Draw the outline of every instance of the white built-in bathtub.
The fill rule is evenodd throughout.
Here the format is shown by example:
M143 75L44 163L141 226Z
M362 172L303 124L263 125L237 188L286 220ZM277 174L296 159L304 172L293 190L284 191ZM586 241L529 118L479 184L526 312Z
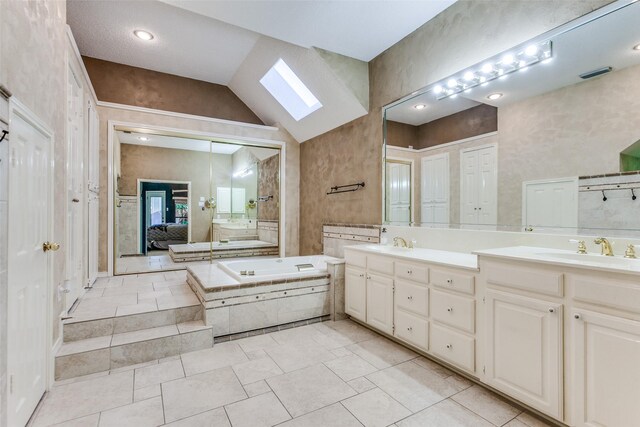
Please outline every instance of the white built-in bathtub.
M335 258L320 255L318 256L305 256L282 258L258 260L228 261L220 262L219 267L232 277L240 282L256 282L271 281L281 279L300 278L314 276L327 273L327 260L334 260Z

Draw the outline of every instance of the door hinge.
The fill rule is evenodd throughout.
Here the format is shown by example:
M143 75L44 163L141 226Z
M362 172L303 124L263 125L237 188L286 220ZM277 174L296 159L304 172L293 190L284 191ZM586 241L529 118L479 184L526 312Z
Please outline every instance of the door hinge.
M9 393L12 394L13 392L13 380L14 376L12 375L10 375L9 378Z
M483 366L483 374L486 374L486 366Z

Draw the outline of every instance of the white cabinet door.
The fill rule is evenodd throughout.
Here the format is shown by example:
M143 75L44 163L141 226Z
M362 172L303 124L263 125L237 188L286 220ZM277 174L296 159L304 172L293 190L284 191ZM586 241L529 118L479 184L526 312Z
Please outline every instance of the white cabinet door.
M449 206L450 202L449 191L449 153L439 154L422 158L421 165L421 223L449 223Z
M394 300L393 279L375 275L368 274L366 282L366 322L370 325L386 333L393 334L393 304Z
M356 269L357 268L347 267L345 273L345 313L361 321L366 322L366 280L364 270Z
M562 419L563 376L562 371L562 305L545 301L488 290L486 294L486 383L555 418Z
M462 224L474 224L493 225L497 223L497 147L493 145L461 151L461 203L460 220Z
M640 425L640 322L605 315L587 311L574 309L571 314L572 330L571 344L574 360L568 364L573 367L572 380L573 388L574 426L599 426L634 427Z

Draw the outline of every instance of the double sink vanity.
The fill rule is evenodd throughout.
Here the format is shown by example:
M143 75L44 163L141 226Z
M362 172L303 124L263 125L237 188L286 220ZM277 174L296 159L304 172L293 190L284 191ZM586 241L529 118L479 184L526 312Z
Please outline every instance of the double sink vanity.
M555 420L573 426L640 426L640 259L577 253L573 251L522 246L475 251L471 254L418 248L414 249L390 246L364 245L345 248L345 312L354 319L464 373L478 381Z

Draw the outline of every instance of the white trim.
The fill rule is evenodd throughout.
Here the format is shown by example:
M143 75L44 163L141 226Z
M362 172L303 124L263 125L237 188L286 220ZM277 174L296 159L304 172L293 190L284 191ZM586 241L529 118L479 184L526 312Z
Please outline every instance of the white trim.
M155 114L188 119L232 125L242 127L252 128L270 131L279 131L278 127L241 122L204 116L168 111L136 106L132 106L124 104L101 101L97 101L97 105L102 107L125 110L139 112Z
M83 75L85 82L88 86L94 102L98 104L98 99L92 84L78 48L70 26L66 24L66 31L67 37L71 47L71 49L76 59L80 66L81 71Z
M17 115L26 121L44 135L49 141L49 160L50 168L49 173L48 206L54 206L54 184L55 170L54 141L54 132L33 112L15 97L9 98L9 128L13 121L13 117ZM54 298L53 255L50 255L47 260L47 303L45 331L46 337L45 350L46 369L45 390L48 391L53 386L55 371L55 361L53 356L56 350L53 341L53 325ZM54 219L54 214L48 215L48 239L53 240L53 232L55 228ZM61 329L62 323L58 318L58 328ZM8 388L5 393L8 397ZM8 368L6 373L9 374Z
M498 135L498 131L493 131L471 137L458 140L434 146L421 149L415 149L403 147L399 147L391 145L387 145L387 148L395 150L416 153L423 153L449 147L466 143L481 139L487 138L493 136Z
M497 156L498 143L490 143L484 145L472 147L465 148L460 150L461 154L469 152L483 150L483 149L492 148L496 149L496 154Z
M415 159L410 159L398 157L391 156L386 158L386 160L390 160L392 162L405 164L409 164L411 169L411 177L410 200L410 209L411 215L410 220L411 224L415 224L415 204L414 200L416 195L415 192L416 185L415 178ZM386 168L386 161L385 163L385 170ZM386 208L386 202L385 205Z
M280 170L280 207L279 230L280 235L279 248L281 257L285 256L286 238L285 228L286 220L285 202L286 198L286 142L281 141L212 133L151 125L113 120L108 120L107 127L108 138L107 145L108 167L107 171L108 179L108 190L107 194L108 210L108 224L108 247L107 252L108 276L114 276L115 249L114 244L115 233L114 226L115 201L114 162L114 139L116 135L116 130L123 130L120 128L137 129L148 129L174 136L181 136L187 138L197 138L214 140L248 146L259 146L269 148L276 148L280 150L281 157ZM156 110L148 110L152 113Z

